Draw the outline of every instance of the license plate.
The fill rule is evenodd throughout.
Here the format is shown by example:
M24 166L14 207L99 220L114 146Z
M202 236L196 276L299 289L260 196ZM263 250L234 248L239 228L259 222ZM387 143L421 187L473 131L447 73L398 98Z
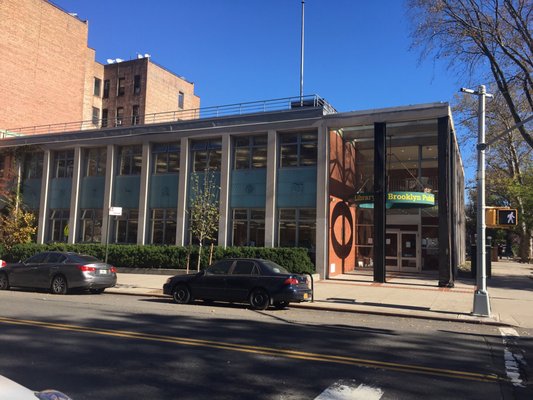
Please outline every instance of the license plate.
M109 274L109 270L105 269L100 269L98 270L100 275L105 275Z
M308 299L308 293L304 293L303 296L304 299Z

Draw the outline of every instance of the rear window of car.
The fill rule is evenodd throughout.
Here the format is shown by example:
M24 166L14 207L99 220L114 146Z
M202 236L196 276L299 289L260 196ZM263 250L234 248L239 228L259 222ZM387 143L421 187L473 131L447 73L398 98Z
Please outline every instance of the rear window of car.
M85 255L71 254L69 257L70 262L81 263L89 263L102 262L97 258L89 255Z
M288 270L281 266L271 261L266 260L262 262L265 267L266 267L269 272L276 274L291 274Z
M24 262L28 263L42 263L46 257L47 257L48 253L39 253L29 258Z
M237 261L235 266L232 272L233 275L250 275L254 274L254 275L258 274L258 271L256 267L254 262L252 261L238 260L240 261Z

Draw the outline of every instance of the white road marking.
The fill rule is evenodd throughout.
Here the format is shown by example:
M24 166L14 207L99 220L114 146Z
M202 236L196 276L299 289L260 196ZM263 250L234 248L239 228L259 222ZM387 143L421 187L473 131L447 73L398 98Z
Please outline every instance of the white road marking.
M337 381L325 390L317 397L313 400L380 400L384 393L381 389L368 386L352 381Z
M519 387L525 387L520 371L522 366L525 370L526 362L523 353L518 346L519 333L514 329L510 328L499 328L501 334L503 339L504 347L504 358L506 373L512 384Z

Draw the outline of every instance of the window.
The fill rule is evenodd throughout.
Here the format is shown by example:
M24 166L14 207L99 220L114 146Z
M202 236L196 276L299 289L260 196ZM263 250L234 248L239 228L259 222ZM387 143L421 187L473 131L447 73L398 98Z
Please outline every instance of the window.
M102 121L101 126L103 127L107 127L108 125L108 109L103 109L102 112Z
M51 209L50 212L50 227L51 231L50 240L53 242L66 242L68 238L69 232L68 224L69 220L70 212L68 209Z
M265 209L245 209L233 209L232 227L233 235L233 246L254 246L263 247L264 245L265 229Z
M42 178L43 164L43 153L30 153L25 155L24 160L23 171L23 175L24 179L38 179Z
M193 165L193 172L202 172L208 170L215 171L219 171L221 167L222 147L221 139L216 139L214 140L194 141L191 146Z
M2 155L0 155L0 176L2 179L5 175L5 167L6 161L5 159L6 157Z
M97 125L99 124L100 114L100 109L96 107L92 107L92 123L93 125Z
M151 244L167 244L172 245L176 243L176 227L177 229L176 221L177 215L175 209L153 209L151 213Z
M116 111L115 126L120 126L123 124L124 112L124 108L122 107L117 107Z
M311 249L314 249L315 245L316 219L316 209L279 209L278 220L278 247L303 247Z
M259 274L258 269L253 261L243 260L238 260L232 272L232 275L255 275Z
M132 119L131 123L132 125L136 125L140 122L139 109L139 105L133 105L132 112Z
M134 94L137 95L141 93L141 75L135 75L134 78Z
M101 209L85 209L81 211L81 242L101 242L102 236L102 224L103 214Z
M234 142L234 169L247 169L266 168L267 160L267 138L266 134L261 136L243 137L236 138Z
M101 91L101 84L102 80L96 77L94 79L94 96L96 96L100 97Z
M229 270L234 262L231 260L224 260L218 262L209 268L207 271L209 274L220 275L224 275L228 274Z
M140 175L142 166L142 148L139 144L138 146L125 146L120 148L119 165L119 175Z
M117 96L123 96L125 93L125 79L126 78L122 77L118 79L117 92Z
M108 79L104 80L103 97L104 98L109 98L110 88L110 81L111 80Z
M173 144L154 144L152 149L153 161L153 173L156 174L179 173L180 163L180 146Z
M117 220L115 235L117 243L137 243L138 217L138 209L123 210L122 216L118 217L118 222Z
M69 150L67 151L59 151L55 153L54 160L54 165L53 178L67 178L73 176L74 162L74 151Z
M280 135L280 167L299 167L316 165L317 159L317 132L304 133L284 134Z
M105 176L106 170L107 149L104 147L99 148L93 148L86 150L86 155L85 159L86 161L85 176Z
M178 97L178 107L179 109L183 109L184 107L184 93L180 91L179 90Z

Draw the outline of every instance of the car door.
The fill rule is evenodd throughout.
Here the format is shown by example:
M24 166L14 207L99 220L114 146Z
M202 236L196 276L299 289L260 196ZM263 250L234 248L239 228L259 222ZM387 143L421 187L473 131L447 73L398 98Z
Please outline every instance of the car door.
M191 286L193 293L193 297L201 299L218 300L227 300L226 289L226 280L229 271L234 261L232 260L223 260L214 264L206 269L203 274L199 276Z
M63 254L55 252L50 252L42 263L38 265L35 271L35 281L36 287L43 288L49 288L51 284L51 280L52 276L59 272L65 273L61 269L64 262L67 258Z
M49 252L42 252L44 253L39 253L29 258L23 262L13 266L11 273L9 277L10 284L13 286L30 287L37 287L35 284L35 275L37 271L38 266L43 263L47 256Z
M256 263L252 260L237 260L226 280L227 294L229 300L239 302L244 302L248 301L248 297L250 290L254 287L261 286L259 280L259 271Z

